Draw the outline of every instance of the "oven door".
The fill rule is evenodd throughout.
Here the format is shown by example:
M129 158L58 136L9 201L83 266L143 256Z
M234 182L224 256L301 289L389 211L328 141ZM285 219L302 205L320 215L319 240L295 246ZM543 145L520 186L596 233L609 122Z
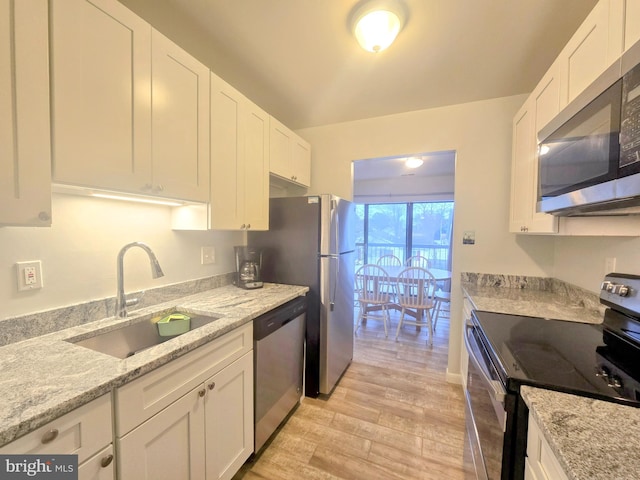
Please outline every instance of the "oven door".
M466 415L467 445L465 463L469 464L472 462L475 468L475 477L479 480L499 480L508 478L509 472L503 470L503 452L505 436L507 413L505 406L506 391L490 358L478 335L478 328L467 324L464 338L469 357L467 384L465 392L466 402Z

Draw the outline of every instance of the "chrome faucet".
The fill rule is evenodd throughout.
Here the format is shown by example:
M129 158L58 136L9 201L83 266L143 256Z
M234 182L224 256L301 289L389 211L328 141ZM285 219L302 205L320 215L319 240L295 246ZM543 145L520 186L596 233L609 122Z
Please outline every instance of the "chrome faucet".
M117 287L116 310L116 316L123 318L127 316L126 308L136 304L139 302L139 298L131 299L127 301L125 297L123 275L123 259L126 252L133 247L140 247L146 252L149 257L150 261L152 278L156 279L165 275L163 272L155 255L149 246L140 242L133 242L124 246L120 251L117 258Z

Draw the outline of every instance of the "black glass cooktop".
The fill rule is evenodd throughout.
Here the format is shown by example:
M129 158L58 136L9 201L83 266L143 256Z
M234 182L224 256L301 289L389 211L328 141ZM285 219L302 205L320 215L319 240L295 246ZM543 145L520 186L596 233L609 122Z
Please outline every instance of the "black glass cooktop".
M572 322L478 311L474 311L474 320L479 325L484 338L507 390L517 392L520 386L524 384L597 398L640 406L640 402L632 395L627 395L620 389L612 388L607 378L596 374L602 367L601 355L595 351L604 347L602 326Z

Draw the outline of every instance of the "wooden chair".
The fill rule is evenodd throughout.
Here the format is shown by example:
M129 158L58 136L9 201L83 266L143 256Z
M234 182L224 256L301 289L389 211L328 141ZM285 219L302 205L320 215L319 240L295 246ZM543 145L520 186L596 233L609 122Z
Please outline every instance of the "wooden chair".
M433 346L433 335L432 312L436 304L435 296L436 284L436 280L428 270L418 267L407 267L398 275L397 282L397 302L401 310L400 318L396 333L396 340L397 340L401 329L404 324L413 325L417 327L426 326L428 329L428 342L429 346ZM414 319L406 319L407 314Z
M430 266L429 260L425 257L418 255L416 255L408 258L405 263L406 266L417 267L423 268L429 270Z
M389 255L384 255L377 260L376 264L384 268L387 267L402 267L402 262L399 258L392 254L387 254ZM390 282L384 286L387 292L391 296L390 301L395 302L396 298L395 291L395 282Z
M394 266L402 266L402 262L399 258L392 254L388 254L381 257L377 260L376 264L383 267Z
M355 274L355 280L357 296L357 300L359 304L358 324L356 328L356 333L362 323L369 319L382 321L384 326L385 336L388 337L388 325L389 319L388 306L390 302L390 295L388 289L390 284L389 277L385 270L381 266L370 264L365 264L358 269Z
M450 304L450 292L446 292L442 290L437 290L435 294L435 299L436 303L435 312L433 316L433 329L435 330L436 328L441 309L443 303Z

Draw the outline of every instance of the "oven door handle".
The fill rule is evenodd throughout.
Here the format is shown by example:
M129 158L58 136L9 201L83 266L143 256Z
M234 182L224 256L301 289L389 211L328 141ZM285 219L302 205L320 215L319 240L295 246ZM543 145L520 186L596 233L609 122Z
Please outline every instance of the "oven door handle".
M494 400L504 405L506 393L506 391L501 382L492 379L487 367L484 363L480 361L471 345L470 335L474 327L471 325L467 324L464 339L466 348L469 354L469 358L480 373L489 389L489 391Z

